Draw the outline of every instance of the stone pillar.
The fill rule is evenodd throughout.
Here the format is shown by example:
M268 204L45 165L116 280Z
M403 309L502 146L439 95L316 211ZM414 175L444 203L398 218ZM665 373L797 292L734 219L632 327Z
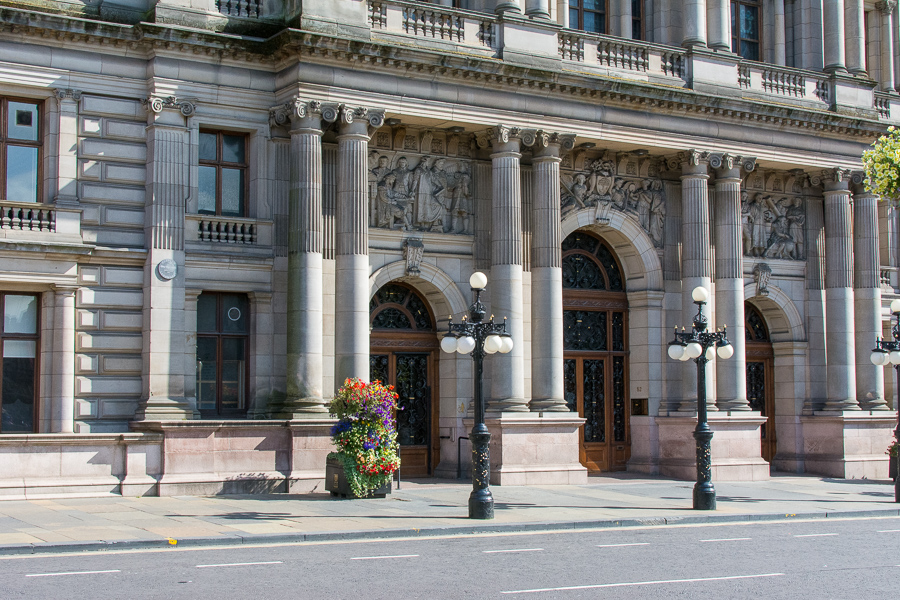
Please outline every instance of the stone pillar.
M197 309L199 297L203 289L185 289L184 317L185 327L184 363L185 381L185 399L192 413L199 414L197 406L197 379L196 374L198 365L197 360Z
M711 162L713 167L718 167L716 180L715 243L716 252L715 271L716 325L726 325L728 338L734 348L734 355L729 360L716 360L718 409L725 411L750 411L746 393L746 372L743 261L741 212L741 163L751 172L755 163L754 159L743 159L726 154L720 157L714 156Z
M56 205L64 205L73 206L79 204L78 191L78 102L81 96L81 91L69 89L56 89L56 95L59 109L57 189L55 200ZM39 202L44 201L39 198Z
M848 71L854 74L866 74L865 28L863 0L844 0L845 38L845 65ZM825 0L826 6L828 0Z
M727 52L731 52L731 4L730 0L708 0L707 5L707 21L708 43L710 49Z
M855 363L853 272L851 199L847 181L849 173L840 169L833 169L822 174L824 182L826 320L827 398L825 409L832 411L857 410Z
M492 363L491 392L489 410L503 412L523 412L528 410L525 399L523 299L523 280L522 204L520 182L520 140L517 136L519 130L500 125L488 131L492 148L492 201L491 276L489 280L491 311L497 319L507 318L507 330L511 333L514 343L512 351L507 354L495 354L489 359Z
M187 120L195 111L193 104L172 98L151 97L148 101L146 210L144 237L148 252L144 272L143 303L143 346L142 397L135 415L136 420L181 420L199 416L185 395L185 361L172 360L173 353L178 353L186 344L185 316L184 233L185 204L190 192L188 175L191 164L196 163L196 155L192 158Z
M569 28L569 9L568 0L556 0L557 14L557 22L561 27L565 28Z
M322 113L320 104L303 102L298 99L293 102L291 114L291 150L288 213L288 260L286 397L283 405L273 412L273 418L297 418L307 415L320 417L327 412L323 400L323 233L322 200ZM336 117L336 109L328 110L329 116Z
M51 433L74 433L75 401L75 301L76 287L54 286L54 303L52 353L52 398Z
M619 36L626 39L633 39L633 23L632 0L618 0Z
M843 0L822 0L824 47L824 71L829 72L845 72L845 52L844 13Z
M574 136L563 136L538 132L533 143L534 205L531 282L532 336L532 390L531 411L568 412L564 396L563 349L563 323L561 245L562 241L560 203L560 145L570 151L574 146Z
M774 13L773 16L773 36L772 61L777 65L786 66L786 33L785 10L785 0L773 0Z
M507 13L512 13L514 14L522 12L520 0L496 0L495 11L496 14L501 15Z
M682 168L682 288L683 326L688 329L697 311L697 306L692 299L692 290L699 285L711 292L712 274L712 255L711 251L708 182L709 153L692 150L681 154ZM697 369L693 361L684 361L684 383L682 403L679 410L685 412L696 412L697 382L695 374ZM708 410L715 411L715 389L712 376L714 360L706 364L707 400ZM709 325L713 327L714 299L712 294L703 310L709 321Z
M706 0L684 0L683 7L683 35L682 46L686 48L705 48L707 45L706 40L707 30L706 19L707 15Z
M337 200L335 224L336 230L335 275L335 388L340 387L347 378L356 377L369 380L369 292L367 155L368 151L369 129L381 126L384 120L383 110L376 111L364 108L341 106L339 113Z
M525 15L533 18L546 19L550 20L550 0L525 0Z
M880 88L884 91L894 91L895 80L894 75L895 66L894 61L893 26L893 13L896 6L896 0L885 0L876 4L881 17L881 29L880 52L881 57Z
M854 301L856 356L856 398L861 408L867 410L883 410L887 408L884 395L884 367L872 365L870 358L871 350L874 346L876 337L882 337L880 273L880 256L878 222L878 199L876 195L865 190L862 174L854 174L853 217Z

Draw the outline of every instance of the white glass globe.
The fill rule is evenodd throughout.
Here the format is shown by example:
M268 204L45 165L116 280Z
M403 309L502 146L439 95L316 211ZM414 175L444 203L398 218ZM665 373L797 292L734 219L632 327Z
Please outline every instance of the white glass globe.
M668 353L669 357L675 360L680 360L684 352L684 347L679 344L670 344L668 347Z
M873 365L880 366L884 365L883 361L885 353L878 351L873 351L870 356L870 359Z
M702 286L697 286L692 292L692 298L694 302L707 302L709 295L708 291Z
M882 366L886 366L891 364L890 353L888 352L883 352L882 355L882 359L881 364Z
M687 361L691 360L691 358L687 352L685 346L685 351L684 351L679 359L681 361Z
M717 348L717 353L720 359L726 360L732 357L734 353L734 347L730 344L726 344Z
M502 343L501 339L499 335L492 334L487 337L484 344L484 351L489 354L493 354L500 351Z
M461 354L468 354L474 350L475 346L475 339L469 336L458 338L457 347L457 352Z
M501 336L501 346L498 352L505 354L510 352L513 348L513 341L511 336Z
M709 346L706 351L705 354L707 361L711 361L714 359L716 354L713 346Z
M487 278L485 274L480 272L474 272L470 277L469 283L472 289L485 289L487 282Z
M695 342L691 342L686 346L685 353L690 359L695 359L699 357L703 351L702 347L699 343Z
M900 364L900 351L895 350L895 351L890 352L889 359L890 363L894 365L896 365Z
M448 353L452 353L457 351L457 338L449 335L444 337L443 337L440 344L443 351Z
M892 313L900 313L900 299L896 299L891 302L890 309Z

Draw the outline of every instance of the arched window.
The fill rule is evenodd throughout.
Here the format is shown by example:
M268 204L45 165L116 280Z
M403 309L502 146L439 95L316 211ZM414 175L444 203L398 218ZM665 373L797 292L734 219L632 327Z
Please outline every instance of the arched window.
M372 330L396 330L429 331L434 331L433 320L424 301L410 288L399 284L388 284L378 290L370 302L370 313Z
M578 29L593 33L604 34L608 32L607 21L608 10L607 9L606 0L569 0L569 27L573 29Z
M567 236L562 245L562 264L563 288L571 289L598 290L625 292L624 282L618 262L606 244L598 239L586 233L577 232Z
M755 307L749 304L745 304L745 329L747 342L759 342L766 343L770 342L769 333L764 319Z
M761 3L757 0L732 0L731 9L732 51L745 59L759 61L761 56Z

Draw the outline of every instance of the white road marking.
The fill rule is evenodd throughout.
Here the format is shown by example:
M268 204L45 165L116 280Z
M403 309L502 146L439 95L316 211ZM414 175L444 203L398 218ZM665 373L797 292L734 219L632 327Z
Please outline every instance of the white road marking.
M391 555L389 556L379 556L357 557L352 557L351 560L373 560L380 559L403 558L408 558L417 557L420 555Z
M879 533L895 533L900 532L900 529L895 529L897 530L882 530L876 531Z
M708 539L700 540L700 542L716 542L739 541L746 541L752 539L748 537L743 537L741 538L728 538L712 539Z
M636 546L640 546L651 545L648 543L621 543L617 544L609 544L595 545L598 547L604 548L617 547Z
M840 534L836 533L821 533L819 534L795 534L794 537L815 537L836 536Z
M99 570L95 571L69 572L42 573L34 574L26 574L25 577L41 577L56 576L79 575L97 574L112 573L117 573L122 572L119 570Z
M590 585L558 587L508 591L502 591L501 594L516 594L576 590L622 587L625 587L667 584L672 583L687 583L744 579L783 576L785 573L769 573L765 574L747 575L700 578L635 582L630 582Z
M251 562L235 563L213 564L196 565L196 568L226 567L245 566L261 565L278 564L283 564L283 561L267 561L263 562Z
M513 549L497 550L493 550L481 551L484 553L505 553L526 552L530 552L543 551L543 548L529 548L527 549Z

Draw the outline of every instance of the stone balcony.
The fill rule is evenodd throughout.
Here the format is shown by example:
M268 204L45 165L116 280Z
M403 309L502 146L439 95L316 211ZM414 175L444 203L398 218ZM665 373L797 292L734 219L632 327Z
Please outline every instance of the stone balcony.
M61 245L82 244L81 225L81 210L76 207L64 207L52 204L0 201L0 243L17 243Z

